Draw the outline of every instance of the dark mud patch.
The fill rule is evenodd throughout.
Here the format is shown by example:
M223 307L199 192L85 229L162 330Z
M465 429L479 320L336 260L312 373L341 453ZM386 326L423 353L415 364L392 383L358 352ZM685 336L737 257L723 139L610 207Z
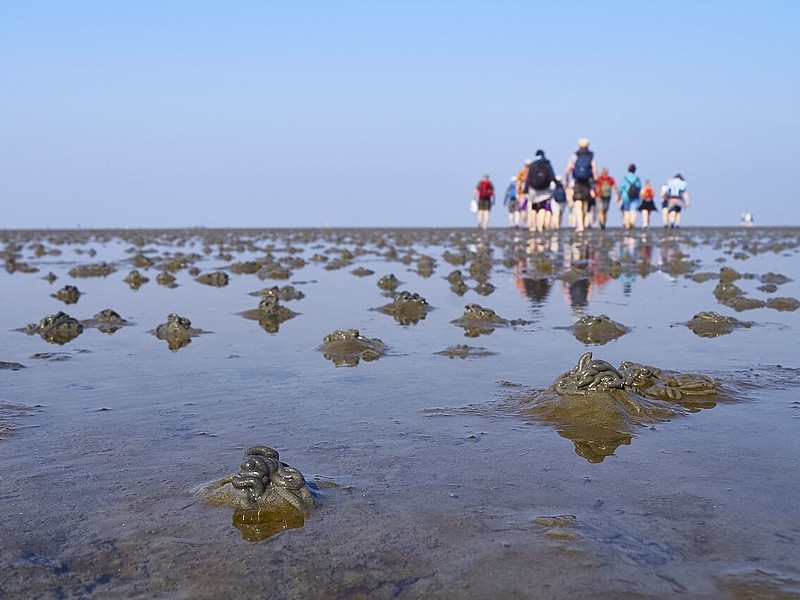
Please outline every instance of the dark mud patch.
M152 332L157 338L166 341L170 350L176 351L190 344L193 338L208 332L199 329L192 326L192 322L187 318L180 316L175 313L170 313L167 318L166 322L157 326Z
M453 324L463 328L465 337L477 337L481 335L490 335L497 327L510 327L527 324L529 322L521 319L511 320L499 316L493 309L484 307L475 303L470 303L465 306L465 310L463 315L451 321Z
M8 370L17 371L26 368L25 366L20 363L16 362L12 362L0 361L0 370Z
M615 321L603 314L598 316L586 315L582 317L570 328L575 338L581 342L588 345L604 345L624 335L630 331L630 328Z
M45 341L52 344L63 345L69 343L83 333L83 326L80 322L63 311L43 317L38 324L30 324L19 330L31 335L38 335Z
M511 382L503 382L504 396L499 402L486 406L470 406L467 410L487 416L505 414L552 427L563 437L573 442L577 454L592 463L602 462L606 458L613 455L619 446L630 444L635 435L657 424L704 409L714 408L718 403L735 401L739 398L729 387L706 375L691 373L681 373L625 361L617 369L605 361L592 358L592 353L585 353L575 367L559 376L549 388L535 389Z
M741 321L733 317L721 315L713 311L703 311L698 313L689 321L684 324L696 335L705 338L712 338L730 334L735 330L744 328L749 329L753 323L749 321Z
M122 317L112 309L108 308L102 310L97 313L90 319L82 320L81 323L85 328L94 328L103 333L110 335L116 332L122 328L131 324L130 322Z
M451 359L458 358L462 359L471 358L478 358L491 356L497 353L490 351L484 347L475 347L463 344L449 347L443 350L434 353L434 354L447 357Z
M295 317L298 313L280 304L278 295L267 294L263 296L257 308L240 313L244 318L258 321L260 326L268 333L278 333L281 324Z
M387 347L382 340L375 338L370 339L364 336L356 329L337 330L325 336L319 348L325 358L331 361L337 366L355 367L362 361L369 362L377 360L386 353Z
M377 308L375 310L384 314L391 315L399 325L404 325L415 324L426 318L430 307L426 299L417 293L403 291L396 294L392 302Z
M278 451L265 446L254 446L245 451L239 472L202 487L196 492L207 502L216 506L226 506L234 508L233 523L246 541L253 542L263 541L285 530L302 527L307 516L316 505L311 489L300 471L279 460Z

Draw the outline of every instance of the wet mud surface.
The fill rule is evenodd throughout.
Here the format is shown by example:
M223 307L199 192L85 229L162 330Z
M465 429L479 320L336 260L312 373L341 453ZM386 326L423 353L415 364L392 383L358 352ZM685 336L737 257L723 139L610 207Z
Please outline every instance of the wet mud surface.
M800 229L687 229L675 231L586 231L532 236L499 230L240 230L0 231L0 303L0 458L4 468L0 482L0 597L541 598L800 598L800 527L797 516L800 452L800 339L798 335Z

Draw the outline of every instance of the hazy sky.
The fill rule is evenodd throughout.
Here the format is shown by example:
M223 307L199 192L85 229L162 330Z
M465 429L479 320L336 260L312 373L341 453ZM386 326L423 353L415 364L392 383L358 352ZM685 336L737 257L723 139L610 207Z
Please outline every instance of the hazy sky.
M393 1L3 0L0 6L0 228L57 227L121 227L472 226L468 203L473 186L485 171L501 189L539 147L562 173L580 137L588 137L599 162L619 178L632 160L657 186L678 170L686 177L693 202L684 225L735 225L748 209L759 225L800 225L800 189L793 178L800 168L800 1L549 1L399 0ZM505 225L506 215L497 205L491 224ZM620 225L619 213L613 210L610 225Z

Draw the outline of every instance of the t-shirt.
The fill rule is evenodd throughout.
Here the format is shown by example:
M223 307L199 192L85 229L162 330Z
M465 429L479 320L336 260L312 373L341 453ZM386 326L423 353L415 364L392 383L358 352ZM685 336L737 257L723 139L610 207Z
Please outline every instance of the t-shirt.
M598 195L602 197L603 184L608 183L609 195L602 199L607 199L611 197L611 194L616 182L610 175L601 175L598 179L596 183L597 187Z
M641 189L641 181L638 175L629 172L625 177L621 188L621 192L624 197L629 199L628 193L632 185L635 184ZM640 190L640 198L642 194Z

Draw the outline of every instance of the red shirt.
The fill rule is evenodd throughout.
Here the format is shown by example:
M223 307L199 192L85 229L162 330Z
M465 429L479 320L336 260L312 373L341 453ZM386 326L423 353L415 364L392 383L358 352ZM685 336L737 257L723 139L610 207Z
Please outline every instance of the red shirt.
M603 183L607 181L612 190L616 187L616 183L613 177L609 175L601 175L598 179L596 183L596 193L598 197L600 197L601 189Z

